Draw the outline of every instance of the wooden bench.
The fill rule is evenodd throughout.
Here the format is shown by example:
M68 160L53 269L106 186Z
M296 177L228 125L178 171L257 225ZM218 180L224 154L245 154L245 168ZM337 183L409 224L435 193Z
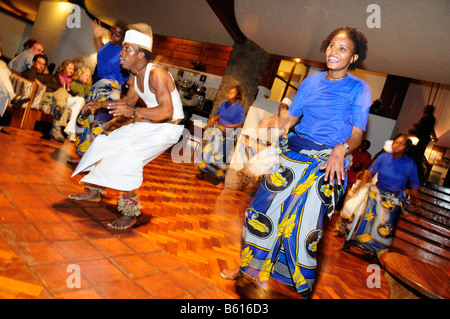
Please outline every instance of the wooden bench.
M19 109L15 110L8 106L8 111L12 116L10 126L28 130L33 130L37 121L53 122L53 116L49 114L45 113L45 111L41 110L40 105L42 99L46 91L46 86L36 80L31 81L22 77L18 74L13 72L10 77L10 79L16 94L21 96L30 98L30 101L26 103Z
M409 297L450 298L448 290L450 286L450 189L434 184L428 183L421 187L418 196L410 199L410 204L406 206L407 213L400 216L392 246L388 253L381 256L380 260L386 271L392 294L397 298L407 297L406 291L400 292L401 286L410 292ZM443 286L446 290L438 287Z

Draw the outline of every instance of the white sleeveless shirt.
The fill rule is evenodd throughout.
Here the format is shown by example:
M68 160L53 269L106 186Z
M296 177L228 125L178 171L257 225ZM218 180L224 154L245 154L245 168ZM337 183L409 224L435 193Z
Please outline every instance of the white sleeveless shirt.
M155 107L159 105L157 100L155 94L150 91L148 83L149 83L149 76L151 68L156 64L149 63L146 68L145 72L144 83L144 90L145 91L141 92L137 84L137 77L135 77L135 83L134 81L135 90L138 95L146 104L147 108L151 108ZM173 111L172 120L179 119L183 119L184 117L183 109L181 99L175 85L175 89L171 93L172 102L173 106ZM171 73L169 71L169 74L173 80Z

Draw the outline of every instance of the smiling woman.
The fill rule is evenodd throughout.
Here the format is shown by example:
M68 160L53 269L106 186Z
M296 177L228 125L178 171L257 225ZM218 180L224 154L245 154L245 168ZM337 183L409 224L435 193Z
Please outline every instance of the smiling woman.
M354 70L364 61L367 51L367 40L363 34L359 32L355 32L350 28L340 28L335 30L322 42L321 51L326 53L326 60L328 69L327 76L328 80L338 80L344 78L347 74L347 69Z
M280 282L304 297L309 297L312 293L317 263L316 256L319 242L322 237L323 218L333 213L335 204L343 193L347 179L345 169L350 163L350 158L346 156L360 145L367 121L371 98L369 88L366 82L348 73L348 69L356 67L366 57L367 41L364 35L354 28L335 29L323 42L321 49L325 52L328 71L309 76L301 83L297 95L287 113L280 116L262 120L258 125L258 129L289 126L294 128L294 132L289 134L286 141L287 146L272 174L267 175L245 213L244 231L240 272L245 280L250 279L262 287L269 287L273 280ZM240 274L235 271L222 273L223 278L233 279ZM301 116L302 120L296 124Z
M94 38L95 44L98 50L97 59L97 66L92 77L92 86L85 102L96 101L104 101L119 100L121 92L121 87L128 79L128 73L121 68L119 55L122 48L122 44L125 34L128 29L126 22L118 20L110 30L111 34L111 38L109 42L103 45L101 38L103 33L103 29L99 21L94 21L93 26ZM94 138L104 130L103 125L113 118L106 109L100 109L90 114L85 106L80 113L77 120L76 133L77 136L75 145L77 154L83 155L90 146Z

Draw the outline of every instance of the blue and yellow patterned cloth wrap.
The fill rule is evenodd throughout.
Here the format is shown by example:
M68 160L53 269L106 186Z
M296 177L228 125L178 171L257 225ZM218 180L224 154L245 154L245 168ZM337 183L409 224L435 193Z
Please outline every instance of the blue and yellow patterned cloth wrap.
M330 148L290 134L286 141L282 141L281 146L285 145L285 150L281 153L279 163L275 166L271 173L266 176L245 213L244 229L240 270L242 275L252 279L259 287L266 288L270 278L274 279L288 286L307 299L312 292L317 264L316 256L318 244L322 237L323 219L325 215L331 216L335 205L345 189L347 177L340 186L335 182L333 186L324 181L324 170L320 170L328 158L332 150ZM345 158L344 167L348 168L351 158Z

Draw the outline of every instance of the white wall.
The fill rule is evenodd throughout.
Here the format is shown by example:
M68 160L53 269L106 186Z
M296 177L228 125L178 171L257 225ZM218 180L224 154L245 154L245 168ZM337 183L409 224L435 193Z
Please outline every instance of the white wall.
M79 9L79 19L80 23L79 27L69 27L68 19L74 11L76 5L65 2L57 2L43 1L39 8L33 28L31 33L31 37L38 38L43 45L45 52L49 58L49 63L55 63L57 68L65 59L72 59L76 57L83 57L86 63L89 67L94 68L96 64L96 50L93 38L92 21L83 9Z
M375 72L359 69L357 69L351 72L353 75L366 81L369 86L371 93L371 97L372 101L374 101L380 97L385 84L387 75L382 73Z
M16 54L21 52L23 47L23 43L30 38L30 36L32 25L1 12L0 13L0 38L2 41L2 46L3 56L9 58L13 58Z

